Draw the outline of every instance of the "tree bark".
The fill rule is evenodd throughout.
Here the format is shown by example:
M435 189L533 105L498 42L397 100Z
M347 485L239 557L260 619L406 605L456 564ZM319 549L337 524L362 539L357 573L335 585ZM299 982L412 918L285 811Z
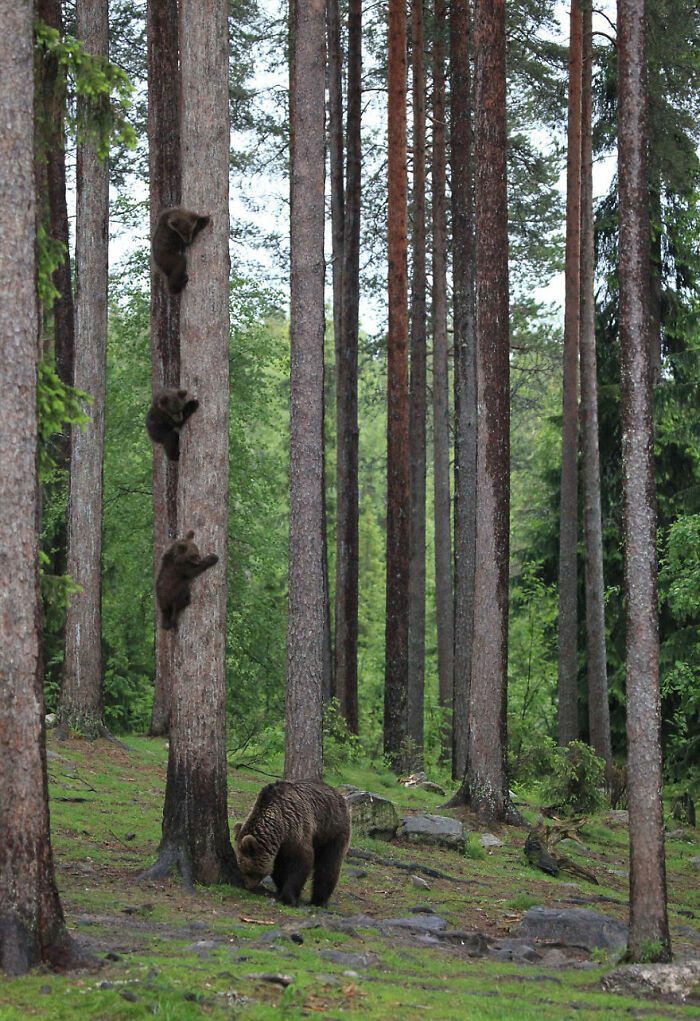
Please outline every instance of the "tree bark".
M74 385L93 397L85 409L89 422L83 427L74 426L71 433L71 484L68 518L68 572L80 589L72 594L67 613L63 685L58 710L61 733L73 728L88 737L95 737L104 729L101 644L101 604L102 510L107 321L109 183L109 162L99 159L94 141L86 140L78 145L77 170L75 340ZM88 52L101 56L108 56L108 0L80 0L76 8L76 32ZM79 119L81 99L77 99Z
M386 623L384 713L384 752L394 768L402 768L407 732L408 611L409 547L408 354L407 213L406 104L406 17L404 4L398 0L390 0L388 54L389 67L388 124L388 359L387 416L387 472Z
M411 0L412 47L413 145L411 334L409 432L410 456L410 503L409 626L407 701L407 723L412 755L411 768L421 768L423 760L424 728L425 608L426 565L425 560L426 512L426 269L425 180L425 77L423 0Z
M321 0L295 0L291 14L290 136L291 154L291 313L290 320L291 362L290 428L289 590L285 754L286 779L321 778L323 765L322 728L324 609L323 563L323 362L324 340L324 173L325 169L324 108L325 70L325 3Z
M624 549L625 553L627 734L628 749L628 804L630 824L630 921L628 953L632 960L670 960L671 952L667 913L663 821L659 689L659 659L653 411L652 407L653 373L650 337L649 199L646 150L648 141L647 120L645 20L644 0L618 0L618 163L621 390Z
M582 47L581 218L580 349L581 399L580 403L582 456L583 510L585 565L587 666L590 742L598 756L605 760L608 774L612 765L611 739L607 680L599 447L598 440L598 410L594 278L595 261L593 220L592 145L592 7L586 6L582 12Z
M454 779L462 779L465 774L468 744L468 723L473 635L476 520L477 410L476 387L476 359L475 250L472 187L472 139L470 61L470 0L453 0L450 10L451 136L451 167L453 266L454 378L455 451L454 456L454 622L453 750L452 773Z
M11 974L22 974L42 962L61 968L76 963L76 948L66 931L56 885L50 838L45 746L39 587L39 494L37 474L38 425L36 396L39 324L35 252L35 210L33 132L34 121L33 6L28 0L0 0L0 136L4 140L0 152L0 270L6 292L0 307L0 331L5 392L4 409L5 441L0 447L0 508L5 531L2 553L3 583L0 587L0 741L3 751L0 770L0 968Z
M581 98L582 20L579 0L571 0L570 21L567 152L567 197L565 275L565 304L562 415L562 451L560 517L559 566L558 679L558 743L563 746L578 738L577 633L577 537L578 511L578 364L580 297L580 214L581 192Z
M178 0L149 0L147 9L148 80L149 188L151 236L161 209L181 204L180 107ZM169 295L164 275L151 265L151 360L153 393L164 387L172 388L180 386L180 295ZM158 573L162 551L177 536L177 496L178 462L169 460L160 446L154 445L153 454L154 568L154 579ZM173 632L155 625L155 658L156 670L150 734L156 736L168 734L170 717L170 695L172 690Z
M341 345L336 344L337 452L337 472L335 632L335 689L343 715L351 733L359 733L357 658L359 578L358 407L359 262L361 201L361 137L362 61L361 40L362 0L349 0L348 11L346 170L343 265L342 328Z
M434 476L435 562L438 674L440 707L447 712L452 708L454 672L454 606L452 594L452 557L451 550L448 379L446 197L446 132L445 109L444 36L446 18L444 0L434 0L433 83L432 211L433 221L433 278L432 301L433 336L433 408ZM451 725L446 725L442 737L443 759L449 760L451 753Z
M230 840L227 811L225 722L226 668L225 648L228 511L229 366L229 253L228 174L229 152L228 92L228 28L226 0L180 0L180 19L182 103L181 122L182 198L186 207L212 216L212 223L187 251L189 281L181 299L181 375L201 402L180 439L178 518L183 531L193 529L201 554L217 553L220 562L195 582L191 604L180 618L174 641L174 662L169 755L162 834L158 860L147 876L161 875L177 864L185 883L237 882L240 878Z

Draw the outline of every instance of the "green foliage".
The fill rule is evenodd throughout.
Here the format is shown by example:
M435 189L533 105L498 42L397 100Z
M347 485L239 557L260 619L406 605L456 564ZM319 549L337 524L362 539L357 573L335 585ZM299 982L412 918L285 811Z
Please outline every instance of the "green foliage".
M542 904L542 898L523 891L510 899L506 903L506 907L512 911L523 912L534 906Z
M323 726L323 747L324 767L330 771L337 773L341 772L346 766L358 760L360 753L360 742L358 736L349 731L345 720L341 712L339 701L334 697L324 709Z
M52 446L52 442L62 431L65 426L82 426L90 420L84 409L84 405L91 403L92 397L80 390L62 382L58 376L48 356L44 356L38 367L37 396L39 431L39 477L43 481L50 475L55 465L55 451Z
M86 52L82 42L49 26L40 19L35 19L34 29L39 60L55 60L68 80L72 102L67 107L68 126L80 141L88 139L95 143L99 157L105 159L109 153L110 146L119 144L133 147L136 143L136 135L126 116L131 102L132 86L123 70L105 58ZM83 100L79 115L76 101Z
M487 856L486 850L481 844L477 836L473 834L468 834L465 843L465 856L471 860L484 860Z
M579 815L592 813L603 807L607 803L604 788L604 761L596 757L592 748L583 742L574 741L565 747L553 747L552 752L552 765L551 772L542 778L541 789L548 804L568 815Z

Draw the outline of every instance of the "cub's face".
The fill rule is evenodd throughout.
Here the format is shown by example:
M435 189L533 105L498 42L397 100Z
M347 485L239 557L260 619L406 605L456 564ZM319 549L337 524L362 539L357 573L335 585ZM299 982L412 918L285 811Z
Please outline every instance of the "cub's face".
M162 392L158 398L158 405L161 411L165 413L171 420L176 425L182 424L184 417L184 408L187 401L187 391L185 390Z
M236 825L234 829L235 837L235 850L238 866L243 876L244 884L247 889L253 889L259 885L265 877L271 874L274 866L274 856L265 851L261 844L250 833L240 838L241 823Z

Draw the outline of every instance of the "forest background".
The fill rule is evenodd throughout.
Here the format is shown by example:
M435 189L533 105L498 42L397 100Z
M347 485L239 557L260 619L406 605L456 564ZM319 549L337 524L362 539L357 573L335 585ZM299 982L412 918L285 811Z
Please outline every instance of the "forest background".
M230 77L232 228L229 566L226 650L228 739L232 762L269 763L284 747L289 353L285 268L288 264L286 185L288 142L287 93L277 74L286 50L286 13L245 2L230 4ZM522 782L546 775L556 735L559 504L560 500L562 337L558 311L535 298L563 265L563 204L558 185L564 161L567 47L559 42L556 4L508 3L509 219L511 306L511 544L508 688L508 737L512 777ZM700 727L700 449L698 443L699 164L700 86L698 12L687 0L669 0L649 10L650 162L655 200L652 214L662 356L655 408L659 532L662 710L666 777L670 782L698 783ZM134 86L129 146L118 141L109 154L113 220L130 240L111 277L105 425L103 556L103 649L105 720L114 732L145 731L150 726L154 671L152 450L142 422L151 396L147 200L145 4L110 3L110 59L124 70ZM359 740L348 733L335 712L327 714L325 760L381 756L385 653L386 389L385 305L386 281L386 13L382 6L367 10L364 28L361 289L377 327L360 335L359 408ZM624 634L617 312L616 195L615 180L596 206L597 339L607 646L613 752L624 759ZM56 708L60 691L64 613L71 586L59 564L67 494L49 402L43 402L44 651L47 709ZM427 508L425 760L432 773L445 775L441 738L446 716L438 698L432 479L428 462ZM595 152L600 158L615 152L616 100L614 31L594 37ZM326 494L331 605L334 574L334 342L329 309L326 348ZM587 736L585 615L580 571L579 618L580 735ZM279 231L269 232L259 211L273 209ZM66 31L71 34L71 4L65 4Z

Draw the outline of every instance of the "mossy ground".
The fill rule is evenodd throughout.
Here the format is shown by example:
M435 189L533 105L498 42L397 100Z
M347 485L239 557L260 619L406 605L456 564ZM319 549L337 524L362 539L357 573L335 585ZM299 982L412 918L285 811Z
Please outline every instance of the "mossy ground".
M529 867L522 853L526 830L508 827L495 830L504 846L484 852L474 835L465 854L354 837L351 849L439 869L452 878L428 878L430 889L417 889L406 871L350 857L328 910L283 908L268 896L231 887L199 888L187 895L176 876L164 882L137 883L138 874L155 860L161 823L167 753L165 741L129 737L127 752L105 741L60 743L49 735L52 835L59 887L69 929L76 937L88 939L101 964L96 970L60 976L41 969L21 978L0 977L0 1021L34 1018L61 1021L124 1021L153 1017L176 1021L211 1017L364 1019L412 1021L416 1019L554 1019L690 1018L700 1016L700 999L679 1003L634 999L602 992L599 980L615 961L603 952L593 953L595 968L520 966L470 958L461 945L425 945L409 934L390 936L372 929L339 930L338 922L357 914L389 919L426 904L446 919L449 927L505 936L532 904L584 906L625 920L627 912L627 830L599 815L579 832L585 849L568 840L564 853L597 875L599 887L563 874L555 880ZM675 956L697 956L700 951L700 886L693 858L700 854L700 841L686 829L685 838L667 840L669 915ZM444 799L423 790L401 788L389 774L352 769L327 777L331 783L351 782L392 798L400 810L436 812ZM245 814L268 776L251 769L235 769L228 774L231 822ZM377 963L355 970L320 957L324 949L376 955ZM259 978L265 973L290 975L294 982L286 987ZM471 831L484 830L465 810L454 811ZM524 814L534 821L536 809Z

